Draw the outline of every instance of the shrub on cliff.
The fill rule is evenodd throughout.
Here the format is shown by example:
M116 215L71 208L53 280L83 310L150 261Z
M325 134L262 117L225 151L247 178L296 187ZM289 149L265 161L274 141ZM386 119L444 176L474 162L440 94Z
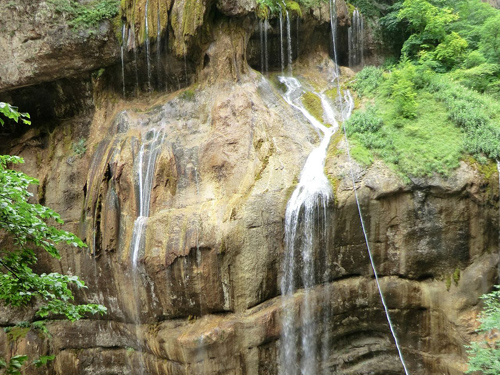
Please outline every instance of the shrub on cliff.
M17 308L31 306L39 320L32 325L39 329L43 327L40 323L40 319L59 316L74 321L79 319L88 313L103 313L107 310L104 306L93 304L75 304L71 288L85 288L85 283L76 276L54 273L37 273L33 269L38 260L37 251L44 251L56 258L60 257L57 245L63 243L76 247L86 246L76 235L56 227L64 222L56 212L42 205L28 202L32 195L28 190L29 185L38 184L38 180L20 172L8 168L9 164L23 163L22 158L16 156L0 155L0 266L3 270L0 274L0 299L6 305ZM6 119L28 123L29 114L18 112L16 108L0 101L0 112ZM7 372L14 374L19 370L20 364L28 358L24 356L13 356L9 362L0 359L0 368L5 367ZM4 124L4 119L0 119L0 123Z
M478 332L484 334L484 339L478 342L474 342L466 348L469 355L469 368L467 373L479 371L485 375L496 375L500 374L500 341L498 337L498 333L500 329L500 291L496 290L481 297L484 303L483 311L479 318L480 324Z

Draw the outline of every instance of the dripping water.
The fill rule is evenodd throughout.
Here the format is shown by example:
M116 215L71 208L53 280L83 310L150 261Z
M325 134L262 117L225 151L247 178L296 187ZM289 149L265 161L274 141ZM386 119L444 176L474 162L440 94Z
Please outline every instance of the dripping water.
M301 17L297 16L296 21L296 55L299 56L299 30L300 18Z
M146 53L147 71L148 81L147 83L148 87L148 91L152 91L151 84L151 67L150 50L149 29L148 12L149 0L146 0L145 11L145 37Z
M288 65L289 73L291 76L292 72L292 62L293 58L292 51L291 27L291 21L289 15L289 11L285 9L286 14L287 28L287 37L288 57Z
M348 47L349 63L349 67L362 66L364 65L364 58L363 54L364 46L364 29L363 18L358 9L356 8L353 13L351 23L351 25L348 30Z
M283 18L282 9L280 6L279 16L279 20L280 38L280 56L281 68L281 72L284 73L285 62L284 51L283 31Z
M259 23L260 44L260 60L261 72L264 73L264 43L263 28L264 20L260 20Z
M267 74L269 70L269 65L268 46L268 32L269 26L268 21L266 18L264 21L264 47L265 67L265 73Z
M139 95L139 81L138 64L138 60L136 44L136 40L135 33L133 28L130 28L130 32L132 32L133 39L133 43L132 47L134 55L135 76L136 86L136 96Z
M157 36L156 40L157 56L157 76L158 88L161 88L162 81L161 66L161 29L160 8L160 4L158 1L157 14Z
M120 51L121 59L122 78L123 96L124 98L126 94L125 75L125 71L124 52L126 43L125 42L126 26L125 21L122 25L122 38Z
M337 81L337 96L340 102L341 97L340 80L340 71L338 61L337 51L336 44L337 19L336 8L336 0L329 0L330 16L331 33L332 41L333 53L335 69L335 73L333 79Z

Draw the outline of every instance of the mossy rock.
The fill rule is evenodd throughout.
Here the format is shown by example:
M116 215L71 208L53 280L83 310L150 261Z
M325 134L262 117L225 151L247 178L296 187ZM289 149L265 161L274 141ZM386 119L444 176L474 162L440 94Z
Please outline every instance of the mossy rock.
M307 91L302 95L301 99L304 106L316 119L322 123L323 121L323 109L320 97L319 97L315 94L311 92Z
M130 27L133 28L137 38L137 44L140 45L144 43L147 37L153 39L157 37L158 31L158 23L160 30L160 34L163 34L167 28L168 22L168 13L172 5L172 1L152 0L121 0L120 13L122 19L126 19ZM146 3L148 10L147 14L148 26L148 35L146 35Z

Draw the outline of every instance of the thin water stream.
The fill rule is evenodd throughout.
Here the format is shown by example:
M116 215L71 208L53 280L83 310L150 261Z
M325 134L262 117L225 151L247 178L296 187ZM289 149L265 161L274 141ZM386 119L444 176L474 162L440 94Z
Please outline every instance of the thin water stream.
M126 94L125 75L125 70L124 53L126 42L125 43L126 26L125 21L122 25L122 39L120 49L121 62L122 76L122 80L123 96L124 98Z
M353 13L351 22L351 26L348 30L348 47L349 63L349 67L364 66L364 23L363 18L361 14L357 8L356 8Z
M138 194L138 215L134 223L132 239L132 265L135 272L138 258L140 252L144 245L143 240L145 227L150 210L150 200L156 162L163 140L165 134L163 128L158 129L154 128L147 131L142 142L134 167L137 180Z
M148 10L149 4L149 0L146 0L145 11L145 39L146 53L147 71L147 75L148 79L147 83L148 87L148 91L152 91L151 80L151 63L150 48L149 31Z

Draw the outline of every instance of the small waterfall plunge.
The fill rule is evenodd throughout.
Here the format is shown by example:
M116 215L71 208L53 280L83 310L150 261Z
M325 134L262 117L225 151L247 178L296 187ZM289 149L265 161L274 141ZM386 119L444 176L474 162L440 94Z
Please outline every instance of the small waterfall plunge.
M357 8L353 12L351 23L351 25L348 30L348 45L349 63L349 67L358 67L362 68L364 65L364 23L363 18L361 14Z
M131 245L131 260L134 273L136 273L138 256L144 245L144 231L150 210L150 206L151 192L156 162L163 140L165 134L163 128L159 129L153 128L146 132L134 165L134 169L136 177L138 191L137 198L138 215L134 223L134 226Z
M136 307L135 325L138 348L142 351L143 343L140 330L141 316L144 307L141 305L140 290L144 287L142 282L144 281L139 272L138 265L138 259L145 246L145 237L147 221L150 211L150 206L151 194L157 157L159 155L165 134L164 127L158 128L153 128L145 131L142 136L140 149L134 160L134 175L136 183L137 217L134 223L130 248L131 256L133 291ZM145 373L145 367L144 358L140 355L136 372L141 375ZM152 289L153 298L155 297Z
M299 182L287 205L285 216L285 257L281 287L283 310L281 360L280 374L285 375L305 374L312 375L317 373L318 362L316 358L319 353L317 333L319 323L315 318L315 301L311 294L311 290L317 283L315 264L318 258L318 251L325 251L327 238L327 207L333 196L332 188L324 172L326 153L332 135L339 127L333 115L333 111L324 96L320 96L323 105L329 109L325 116L333 127L327 128L306 110L300 100L303 90L299 81L292 77L280 77L280 81L286 85L287 90L283 97L289 105L300 111L312 126L322 134L321 142L310 154L301 173ZM294 300L294 294L302 285L304 294L300 315L288 305Z

